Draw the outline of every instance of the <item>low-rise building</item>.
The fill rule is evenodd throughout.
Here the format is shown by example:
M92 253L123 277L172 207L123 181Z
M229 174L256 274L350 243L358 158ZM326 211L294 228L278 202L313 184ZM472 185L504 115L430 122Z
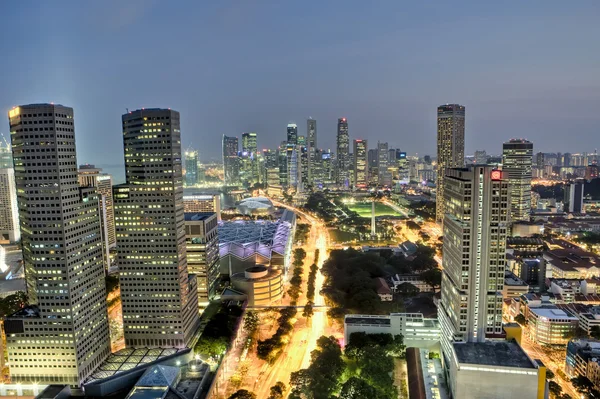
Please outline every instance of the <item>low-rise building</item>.
M573 315L553 305L552 306L534 307L529 307L528 327L527 332L531 340L539 344L546 345L565 345L575 334L579 323L579 319Z
M415 347L432 350L439 350L440 330L438 320L433 318L424 318L422 313L393 313L388 316L382 315L346 315L344 321L344 338L346 345L349 341L350 335L355 332L364 332L368 334L379 334L381 333L395 335L402 334L404 338L404 344L408 347Z
M581 376L587 377L588 363L591 359L600 358L600 341L589 339L575 339L568 342L566 350L565 374L570 378Z
M453 343L453 358L449 360L447 367L449 375L447 378L453 398L468 399L492 398L497 399L537 399L547 397L546 386L546 368L541 362L531 359L515 341L488 341L484 342Z
M524 281L518 277L513 273L509 271L505 271L505 279L504 286L502 292L504 298L516 298L520 296L529 292L529 285Z
M376 287L376 291L382 301L392 301L393 299L393 295L391 290L387 283L383 278L379 277L374 279L373 279L375 283Z
M416 288L421 292L433 292L432 287L421 279L420 275L416 274L405 274L403 275L397 274L391 277L390 281L393 287L392 288L395 292L399 291L401 286L405 284L410 284Z
M283 275L281 270L271 268L261 265L257 265L247 269L242 273L236 273L231 276L231 281L233 288L242 292L247 295L248 306L266 306L276 304L281 301L283 294Z
M585 279L592 278L600 275L600 258L593 253L576 248L563 248L561 249L556 249L544 252L543 256L546 261L546 277L566 279Z

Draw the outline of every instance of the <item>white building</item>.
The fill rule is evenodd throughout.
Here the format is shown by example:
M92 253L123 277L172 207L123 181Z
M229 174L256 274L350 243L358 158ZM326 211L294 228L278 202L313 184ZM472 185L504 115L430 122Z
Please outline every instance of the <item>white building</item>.
M16 189L14 169L12 168L0 168L0 243L15 243L20 240L19 219L17 200L17 193Z
M422 313L393 313L388 316L382 315L346 315L344 321L344 338L346 345L349 341L350 335L355 332L364 332L368 334L378 334L382 333L395 335L402 334L404 338L404 344L408 347L416 347L431 350L439 350L440 329L437 319L431 318L424 318Z
M539 308L533 307L529 307L528 324L527 332L531 340L539 344L546 345L564 345L572 338L573 334L578 328L579 320L577 317L560 309L555 306L549 307L544 306Z

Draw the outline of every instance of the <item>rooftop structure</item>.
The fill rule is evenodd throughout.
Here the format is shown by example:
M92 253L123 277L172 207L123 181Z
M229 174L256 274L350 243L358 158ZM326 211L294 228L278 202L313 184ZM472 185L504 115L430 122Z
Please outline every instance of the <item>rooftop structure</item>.
M600 275L600 258L593 253L576 248L564 248L560 249L556 249L544 252L543 256L547 263L547 276L557 278L588 278Z
M290 212L285 212L277 222L265 221L237 221L221 222L218 227L219 243L219 251L221 266L221 273L229 275L242 272L247 268L257 264L268 265L286 271L288 266L293 238L293 228L295 224L295 215Z
M453 345L457 358L460 363L465 363L492 366L513 367L528 369L535 369L535 365L523 350L517 343L509 341L488 341L480 343L471 342L463 343L456 343Z
M439 350L440 327L437 319L431 318L424 318L422 313L392 313L389 315L358 315L354 314L346 315L344 321L344 339L346 344L349 344L350 335L355 332L364 332L368 334L372 334L385 333L394 335L401 334L404 336L404 342L407 347L416 347L426 349Z
M264 215L271 214L274 210L273 204L270 199L263 197L252 197L241 200L236 206L238 212L244 215Z

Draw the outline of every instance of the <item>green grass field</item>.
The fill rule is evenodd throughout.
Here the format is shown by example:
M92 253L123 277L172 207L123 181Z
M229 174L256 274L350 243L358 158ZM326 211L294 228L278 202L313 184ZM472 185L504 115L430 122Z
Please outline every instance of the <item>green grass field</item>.
M357 212L361 217L371 217L371 202L364 202L362 203L348 204L348 208L353 211ZM375 215L378 216L403 216L388 206L379 202L375 202Z

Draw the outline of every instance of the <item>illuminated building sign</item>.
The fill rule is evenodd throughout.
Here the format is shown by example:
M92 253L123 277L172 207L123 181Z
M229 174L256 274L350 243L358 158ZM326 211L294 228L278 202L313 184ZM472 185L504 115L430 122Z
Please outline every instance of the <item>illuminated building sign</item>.
M493 170L491 173L491 180L501 180L502 178L502 172L499 170Z

